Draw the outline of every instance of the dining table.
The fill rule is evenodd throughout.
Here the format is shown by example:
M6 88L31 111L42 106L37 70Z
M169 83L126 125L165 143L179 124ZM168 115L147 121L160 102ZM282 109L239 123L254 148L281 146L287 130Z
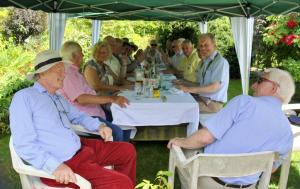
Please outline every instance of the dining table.
M113 123L120 126L123 129L130 129L134 132L131 132L131 138L133 138L136 133L136 127L153 126L170 126L170 127L184 123L187 123L187 136L189 136L193 133L198 130L199 120L199 107L197 102L191 95L180 90L175 88L171 81L177 78L173 75L169 74L165 74L161 76L161 83L160 96L155 98L155 97L143 94L137 94L137 92L133 90L127 90L123 91L118 95L126 97L129 101L127 107L123 108L115 104L112 104L111 108L113 119Z

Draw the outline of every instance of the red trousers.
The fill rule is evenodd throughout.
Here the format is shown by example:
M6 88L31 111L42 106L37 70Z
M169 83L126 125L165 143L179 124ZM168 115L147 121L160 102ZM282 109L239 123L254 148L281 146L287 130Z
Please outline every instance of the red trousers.
M74 172L80 175L86 179L91 183L93 189L133 189L136 181L136 154L134 146L132 144L124 142L104 142L98 139L89 139L81 138L81 142L82 146L79 152L75 155L69 160L64 163L70 167ZM76 184L72 183L67 184L62 184L58 183L54 180L50 179L41 178L41 181L47 185L54 187L62 187L79 188ZM114 170L109 170L102 167L108 165L113 165Z

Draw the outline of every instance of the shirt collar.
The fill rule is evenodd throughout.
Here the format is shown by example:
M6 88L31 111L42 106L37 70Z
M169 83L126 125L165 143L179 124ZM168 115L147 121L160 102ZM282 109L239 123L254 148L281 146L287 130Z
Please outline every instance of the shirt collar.
M79 66L78 68L75 64L71 64L70 63L69 68L74 69L77 71L79 71Z
M183 53L182 49L179 53L176 53L176 56L181 56Z
M38 92L43 93L47 92L47 90L37 81L36 81L33 86L33 88L35 88Z
M214 59L217 54L217 51L215 51L209 56L207 56L209 57L204 60L206 63L206 61L210 61Z
M51 96L57 98L58 98L57 94L56 93L53 95L48 92L38 81L36 81L33 86L33 88L35 88L38 92L42 93L46 93Z

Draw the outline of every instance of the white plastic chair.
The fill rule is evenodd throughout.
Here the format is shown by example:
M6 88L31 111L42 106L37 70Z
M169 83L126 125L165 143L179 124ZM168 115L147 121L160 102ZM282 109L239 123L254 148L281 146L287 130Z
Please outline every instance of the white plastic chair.
M187 189L197 189L198 178L203 176L216 177L238 177L250 175L260 172L263 172L258 185L258 189L268 189L268 187L270 180L275 153L273 152L263 152L243 154L206 154L200 153L187 158L180 147L174 145L170 151L169 167L169 171L174 174L169 178L169 182L174 188L174 181L175 167L178 169L184 178L188 178Z
M10 140L9 145L13 167L16 172L19 173L22 186L23 189L60 189L56 187L51 187L46 185L41 182L39 178L41 177L45 178L54 179L54 176L45 172L46 171L39 170L29 165L26 165L22 160L16 153L13 144L13 140L11 136ZM79 175L75 174L77 182L75 183L82 189L90 189L92 188L90 182L85 179ZM86 129L79 125L72 125L72 129L74 129L76 133L81 135L82 134L86 133L99 134L96 132L91 132L86 130ZM105 166L106 169L113 169L113 167L111 166ZM65 186L64 189L68 189ZM110 139L113 140L113 138Z
M298 127L291 125L294 137L293 149L292 150L284 160L282 163L281 167L280 178L278 186L279 186L278 189L286 189L287 187L288 178L289 174L290 165L292 152L296 151L300 151L300 127ZM284 110L295 110L300 109L300 104L285 104L287 105L283 105L282 108Z
M23 189L54 189L54 187L50 187L44 184L40 181L39 177L54 179L54 176L45 172L46 171L39 170L29 165L26 165L16 153L13 144L13 140L11 136L10 140L9 145L12 161L12 164L15 171L19 173L22 186ZM80 188L85 189L91 189L91 183L79 175L75 174L77 181L76 183Z

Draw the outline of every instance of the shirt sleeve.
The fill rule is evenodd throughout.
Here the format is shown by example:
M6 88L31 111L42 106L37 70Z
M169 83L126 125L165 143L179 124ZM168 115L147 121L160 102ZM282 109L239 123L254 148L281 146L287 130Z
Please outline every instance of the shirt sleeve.
M84 84L82 80L80 80L76 74L68 71L65 78L64 77L64 81L63 90L64 92L71 101L74 102L80 95L85 94L84 88Z
M287 137L284 139L283 140L285 141L280 141L281 146L280 144L278 151L279 152L279 156L278 160L273 163L273 168L278 168L288 156L289 153L292 149L293 145L293 141L294 137L292 131L290 131L289 134L285 134L289 137Z
M222 82L223 80L226 76L226 74L229 74L229 67L228 63L226 59L222 57L215 65L211 71L212 72L211 75L211 79L212 83L217 81Z
M96 118L94 118L83 112L79 110L68 102L61 96L59 96L61 102L63 103L64 107L66 107L67 113L68 118L72 124L76 124L84 126L87 130L92 131L98 131L99 126L103 123Z
M23 91L19 91L21 92L16 93L13 98L9 109L10 115L10 126L12 134L14 148L19 156L34 167L38 169L42 169L51 175L55 170L62 162L58 160L48 152L43 149L39 144L38 136L37 135L33 120L33 113L30 107L31 107L29 98L30 98L29 94L28 94Z
M222 138L226 132L230 129L239 118L240 114L247 110L250 101L250 97L244 95L240 95L231 100L226 106L226 107L222 109L212 117L208 119L208 120L204 122L204 127L206 127L214 137L218 140L222 139Z

